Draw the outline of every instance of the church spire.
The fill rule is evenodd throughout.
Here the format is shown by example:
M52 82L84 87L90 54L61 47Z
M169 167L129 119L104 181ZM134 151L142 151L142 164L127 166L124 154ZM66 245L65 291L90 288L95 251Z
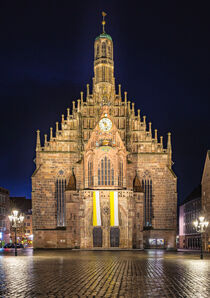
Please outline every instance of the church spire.
M106 25L105 19L106 13L102 12L103 19L102 22L102 26L103 32L95 39L94 48L94 68L93 89L95 94L98 101L102 102L105 97L107 102L111 102L113 97L114 97L115 91L114 67L113 54L113 44L111 36L105 32L105 23Z

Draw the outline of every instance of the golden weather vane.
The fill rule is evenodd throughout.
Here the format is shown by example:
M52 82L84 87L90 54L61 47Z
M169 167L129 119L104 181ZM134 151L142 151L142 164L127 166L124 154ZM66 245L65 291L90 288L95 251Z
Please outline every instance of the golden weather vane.
M103 33L105 33L105 26L106 22L105 21L105 16L107 15L103 10L102 15L103 18L102 23L103 29Z

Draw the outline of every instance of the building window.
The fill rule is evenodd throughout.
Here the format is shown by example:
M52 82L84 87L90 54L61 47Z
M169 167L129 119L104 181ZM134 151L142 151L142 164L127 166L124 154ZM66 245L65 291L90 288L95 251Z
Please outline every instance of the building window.
M108 55L111 60L111 47L109 45L108 50Z
M110 185L114 185L114 170L111 164L111 163L110 159L105 156L99 163L98 170L98 185L103 185L107 186Z
M118 182L119 187L120 186L123 186L123 163L121 160L119 163L119 167L118 165L119 169Z
M103 41L102 46L102 57L106 57L106 45Z
M93 162L92 161L88 161L88 187L94 186L93 185Z
M66 179L59 178L56 182L56 191L57 209L57 226L65 226L65 193L66 183Z
M151 227L152 225L152 180L150 179L144 179L143 181L142 179L142 184L144 191L144 226L147 227Z
M96 54L96 58L99 58L99 45L97 45Z

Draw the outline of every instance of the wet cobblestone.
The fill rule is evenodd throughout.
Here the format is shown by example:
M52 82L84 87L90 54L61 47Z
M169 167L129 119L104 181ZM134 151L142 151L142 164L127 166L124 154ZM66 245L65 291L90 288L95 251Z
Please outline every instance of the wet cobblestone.
M132 252L115 251L111 252L54 251L25 252L19 252L20 256L15 257L10 253L0 252L0 297L205 297L210 297L210 257L204 260L200 260L198 255L187 255L176 253L166 253L162 251Z

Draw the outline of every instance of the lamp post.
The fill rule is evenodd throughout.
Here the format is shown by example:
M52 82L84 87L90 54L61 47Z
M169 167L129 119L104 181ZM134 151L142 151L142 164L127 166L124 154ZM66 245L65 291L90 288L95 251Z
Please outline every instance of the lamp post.
M22 214L18 215L19 212L17 210L13 210L11 215L9 216L8 216L11 223L11 226L14 228L15 232L15 256L17 256L17 228L20 227L23 222L24 218L24 216Z
M201 216L193 222L193 224L197 232L201 234L201 246L200 259L203 259L203 247L202 238L203 238L202 236L208 226L209 222L204 220L206 219L203 217L205 216Z

